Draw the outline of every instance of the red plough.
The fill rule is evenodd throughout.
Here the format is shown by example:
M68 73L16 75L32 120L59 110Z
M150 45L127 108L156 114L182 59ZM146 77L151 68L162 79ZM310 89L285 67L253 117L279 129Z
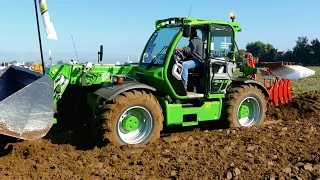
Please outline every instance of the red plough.
M261 76L264 80L264 87L268 90L269 96L269 102L277 107L281 104L285 104L289 102L293 99L293 89L291 86L291 80L295 79L302 79L306 78L315 74L315 71L299 65L297 65L293 62L263 62L264 68L260 70ZM254 58L251 53L247 51L245 57L247 61L247 65L252 68L255 68L256 63ZM257 81L257 75L252 73L251 78Z
M264 65L264 69L260 69L261 74L264 80L264 85L267 89L269 94L269 99L270 103L276 106L280 104L285 104L289 102L293 99L293 89L291 86L291 80L289 79L279 78L270 71L270 69L284 65L295 65L294 63L288 62L265 62Z

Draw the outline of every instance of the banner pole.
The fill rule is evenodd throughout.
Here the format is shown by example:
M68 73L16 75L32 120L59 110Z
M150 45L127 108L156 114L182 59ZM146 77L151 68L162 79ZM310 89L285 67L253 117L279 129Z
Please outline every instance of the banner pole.
M34 4L36 17L37 27L38 34L39 44L41 59L42 66L43 72L44 75L45 73L45 68L43 56L42 44L41 37L40 29L39 24L38 14L37 5L37 0L34 0Z

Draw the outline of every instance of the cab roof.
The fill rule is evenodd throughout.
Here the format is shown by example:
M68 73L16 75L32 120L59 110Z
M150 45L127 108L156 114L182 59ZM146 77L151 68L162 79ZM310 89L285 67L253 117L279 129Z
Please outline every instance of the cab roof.
M186 24L190 25L205 24L217 24L230 25L234 28L236 32L241 32L241 28L240 23L235 22L231 22L218 20L210 20L194 18L186 17L172 17L170 18L156 20L156 29L161 28L169 24L174 25L181 25Z

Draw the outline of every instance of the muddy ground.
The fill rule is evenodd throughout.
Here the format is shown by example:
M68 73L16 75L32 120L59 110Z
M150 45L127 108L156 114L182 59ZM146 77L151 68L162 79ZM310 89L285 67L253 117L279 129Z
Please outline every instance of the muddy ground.
M247 128L223 129L201 128L179 132L165 132L155 144L137 147L127 146L119 148L110 145L102 148L95 147L90 138L89 132L84 128L78 128L75 132L76 126L62 127L57 126L50 132L46 138L33 142L15 142L11 139L1 138L0 147L5 148L0 155L0 179L281 179L320 179L320 92L305 93L297 98L291 103L286 106L268 110L268 120L264 126Z

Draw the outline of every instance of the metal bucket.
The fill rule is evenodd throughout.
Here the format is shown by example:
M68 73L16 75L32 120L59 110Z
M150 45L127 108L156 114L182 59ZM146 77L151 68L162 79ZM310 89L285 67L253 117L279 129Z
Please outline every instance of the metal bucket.
M53 103L54 95L53 80L47 75L29 70L25 68L14 66L10 66L0 71L0 134L2 134L26 140L35 140L44 137L48 132L52 126L53 112Z

